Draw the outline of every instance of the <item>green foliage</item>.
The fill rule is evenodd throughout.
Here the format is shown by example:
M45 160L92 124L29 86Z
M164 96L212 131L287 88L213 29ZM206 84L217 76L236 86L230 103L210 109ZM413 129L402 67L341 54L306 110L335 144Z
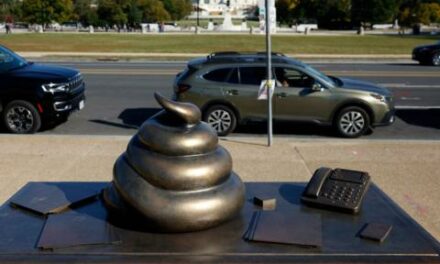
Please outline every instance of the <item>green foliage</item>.
M276 4L277 14L277 19L280 23L285 24L293 24L295 20L295 15L294 11L298 4L299 4L299 0L277 0L275 4Z
M67 21L72 18L73 12L73 4L72 0L24 0L22 6L23 18L25 22L36 24L44 25L44 26L53 22L57 22L61 23Z
M417 24L421 24L440 23L440 0L423 1L421 0L410 0L402 2L398 16L401 25L406 27L410 27Z
M352 8L351 12L352 16L352 23L357 26L363 23L375 24L378 23L392 23L397 16L400 4L400 0L352 0Z
M420 23L425 24L435 23L439 23L440 21L440 4L436 3L422 3L416 11L417 15L419 19Z
M20 21L22 18L22 11L21 6L22 6L21 2L20 2L16 0L0 0L0 21L11 22L16 21Z
M92 8L91 4L93 0L76 0L74 6L74 19L80 22L81 24L85 26L92 25L97 25L99 22L99 20L96 8Z
M141 23L146 22L153 23L166 21L171 19L178 20L182 19L190 13L192 9L192 6L190 0L99 0L97 13L102 24L114 25L120 25L127 24L132 27L136 27Z
M161 22L166 21L171 19L171 17L167 10L165 8L163 2L162 2L158 0L138 0L139 6L139 7L142 13L142 21L151 23L154 22Z
M99 19L103 21L107 25L109 26L116 25L120 27L128 22L128 19L126 14L124 13L123 8L126 7L126 2L121 1L107 0L99 0L98 3L98 7L97 12Z
M142 12L139 7L137 3L137 0L131 0L129 4L126 12L127 14L128 23L131 27L135 27L139 25L142 21Z
M0 21L21 21L45 25L54 22L62 23L69 20L80 21L84 26L91 25L111 26L116 25L120 27L127 25L131 27L138 27L140 23L158 23L171 20L179 21L189 15L192 9L191 0L0 0ZM277 14L277 19L281 24L310 23L318 23L319 28L342 29L356 27L362 24L391 23L398 17L400 25L407 26L418 24L440 23L440 0L276 0ZM258 15L258 8L251 8L246 12Z
M276 0L277 14L277 20L283 24L304 23L317 22L320 28L339 29L358 27L362 24L369 25L379 23L392 23L397 17L401 25L407 26L411 26L417 23L421 23L426 24L439 22L439 12L440 0Z
M344 29L350 27L351 19L351 0L317 0L316 3L316 8L317 12L316 16L319 28L340 29Z
M162 0L164 7L168 12L173 20L180 20L189 15L192 10L192 4L190 0Z

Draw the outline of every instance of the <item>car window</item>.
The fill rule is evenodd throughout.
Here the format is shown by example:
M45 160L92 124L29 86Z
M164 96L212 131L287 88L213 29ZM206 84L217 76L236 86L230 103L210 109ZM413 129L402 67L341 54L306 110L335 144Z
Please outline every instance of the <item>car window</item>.
M265 80L267 77L267 72L265 67L240 67L240 82L241 84L252 85L260 85L262 80Z
M275 70L275 77L277 82L276 83L277 87L303 88L311 88L315 82L313 78L306 74L298 70L290 68L276 67Z
M28 63L22 58L16 54L6 48L0 46L0 72L5 72L16 68L20 68Z
M238 70L237 68L234 68L230 74L228 79L227 80L228 83L237 84L239 83L239 79Z
M1 50L0 51L0 72L2 72L7 71L10 67L11 63L13 62L13 58L10 54L6 53Z
M177 80L183 81L187 79L189 77L194 73L198 70L197 69L189 66L189 67L186 68L183 72L179 73L177 77L179 79Z
M204 79L217 82L225 82L231 70L231 68L220 68L222 69L218 69L211 71L203 76Z

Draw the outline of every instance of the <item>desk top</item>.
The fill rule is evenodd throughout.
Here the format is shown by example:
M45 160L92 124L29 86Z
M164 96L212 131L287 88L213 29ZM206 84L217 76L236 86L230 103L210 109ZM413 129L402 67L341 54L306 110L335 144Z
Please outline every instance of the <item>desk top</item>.
M46 222L46 217L18 208L11 207L8 200L0 209L0 262L85 262L113 263L128 262L193 262L197 261L208 262L235 262L252 263L289 262L327 262L331 263L352 262L360 263L367 262L399 262L440 263L440 244L403 211L376 186L372 184L366 196L360 214L353 215L306 207L300 203L300 196L304 189L305 183L246 183L246 203L238 217L220 226L200 232L173 234L154 233L107 221L108 217L106 210L99 199L69 210L75 213L90 216L96 220L92 225L109 224L110 231L118 237L119 243L57 248L50 251L37 249L40 236ZM260 209L252 203L253 196L276 197L276 211L284 212L295 210L320 214L322 223L322 248L306 248L293 245L247 242L242 237L255 210ZM393 229L385 241L381 243L359 238L359 232L365 224L372 222L379 222L393 225ZM74 183L50 183L62 191L88 189L98 191L109 184L100 182ZM32 189L33 183L29 183L18 192L22 194ZM57 235L68 237L76 236L67 229ZM102 226L97 226L97 230L102 230Z

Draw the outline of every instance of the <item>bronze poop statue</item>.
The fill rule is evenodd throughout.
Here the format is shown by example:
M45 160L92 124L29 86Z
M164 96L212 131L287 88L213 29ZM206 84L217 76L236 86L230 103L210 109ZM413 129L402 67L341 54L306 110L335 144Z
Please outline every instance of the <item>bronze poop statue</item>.
M114 166L112 186L103 191L104 202L108 208L122 216L129 217L135 215L157 232L186 232L206 229L220 224L232 218L238 214L244 203L245 191L244 185L239 177L232 170L232 159L227 150L218 145L218 139L216 134L209 125L201 121L201 111L193 104L175 102L167 99L156 93L155 98L164 109L153 117L144 122L137 134L129 142L126 152L119 157ZM130 216L126 213L136 212Z

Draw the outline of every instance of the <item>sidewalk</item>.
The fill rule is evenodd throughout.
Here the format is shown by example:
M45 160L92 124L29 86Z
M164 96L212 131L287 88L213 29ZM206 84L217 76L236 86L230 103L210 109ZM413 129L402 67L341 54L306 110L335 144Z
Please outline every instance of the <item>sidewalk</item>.
M440 239L440 208L438 204L440 200L440 182L439 178L440 141L402 141L318 139L305 140L275 137L273 146L269 148L265 146L266 138L236 137L220 139L220 144L227 148L233 157L234 169L244 181L274 181L307 182L316 168L323 166L348 168L368 171L375 183L439 241ZM115 160L125 149L130 138L125 136L52 136L40 135L30 136L0 135L0 200L2 204L28 181L110 181L112 177L112 168Z

